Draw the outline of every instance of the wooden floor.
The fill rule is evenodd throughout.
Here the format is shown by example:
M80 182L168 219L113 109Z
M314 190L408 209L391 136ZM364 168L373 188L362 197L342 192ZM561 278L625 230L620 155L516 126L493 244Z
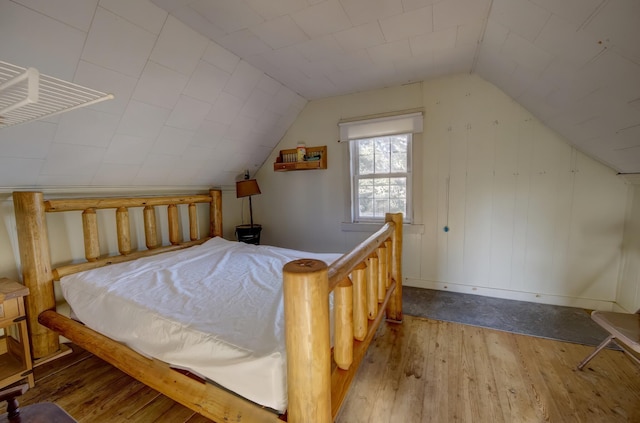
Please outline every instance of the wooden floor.
M574 367L593 348L462 325L406 316L403 325L383 325L368 353L337 419L341 423L376 422L640 422L640 368L619 351L605 350L581 372ZM76 349L73 354L36 369L36 388L27 392L20 402L24 405L41 401L52 401L59 404L80 422L205 422L209 421L141 384L85 351Z

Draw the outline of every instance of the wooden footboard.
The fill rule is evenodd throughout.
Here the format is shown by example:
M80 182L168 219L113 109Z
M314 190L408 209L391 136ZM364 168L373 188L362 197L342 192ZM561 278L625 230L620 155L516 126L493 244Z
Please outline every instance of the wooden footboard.
M379 325L386 315L388 321L400 322L402 318L401 264L402 248L402 214L389 214L383 227L352 251L344 255L329 267L317 260L295 260L283 268L289 407L285 415L278 415L214 385L196 380L172 369L165 363L142 356L123 345L55 312L53 281L65 275L175 249L185 248L222 234L221 192L213 189L208 194L200 195L138 198L97 198L65 200L45 200L40 192L14 192L14 202L24 285L29 287L31 295L26 299L33 356L39 359L56 353L59 348L58 334L64 335L75 343L169 397L215 421L250 421L329 422L334 420L357 369ZM85 262L69 264L52 270L45 213L81 210L85 250ZM114 210L119 254L108 256L101 255L96 212L99 208ZM128 209L133 207L143 207L146 250L137 251L131 246ZM154 207L167 207L169 245L163 246L159 240ZM207 235L199 240L195 203L209 203L209 230ZM188 208L189 240L180 240L177 205ZM332 291L334 296L335 321L333 347L330 339L329 296Z
M329 268L322 261L305 259L289 262L283 269L284 286L288 387L288 416L290 422L330 422L335 419L357 369L385 313L388 319L397 322L402 321L401 274L402 232L402 214L387 214L385 226L356 248L339 259ZM335 321L333 354L334 364L331 360L331 348L329 320L329 294L334 291L334 305Z

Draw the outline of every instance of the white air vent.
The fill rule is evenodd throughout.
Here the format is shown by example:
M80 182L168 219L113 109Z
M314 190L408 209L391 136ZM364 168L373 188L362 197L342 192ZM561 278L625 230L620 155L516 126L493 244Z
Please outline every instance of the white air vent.
M49 76L40 74L35 68L24 68L0 61L0 128L14 125L54 115L114 98L112 94L107 94Z

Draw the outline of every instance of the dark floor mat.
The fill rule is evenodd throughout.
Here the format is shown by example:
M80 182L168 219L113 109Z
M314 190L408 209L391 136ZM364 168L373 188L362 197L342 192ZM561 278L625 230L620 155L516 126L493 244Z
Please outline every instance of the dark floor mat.
M592 321L588 312L580 308L542 304L523 301L501 299L476 295L426 289L403 286L403 312L409 315L465 324L556 340L595 346L601 343L609 334Z

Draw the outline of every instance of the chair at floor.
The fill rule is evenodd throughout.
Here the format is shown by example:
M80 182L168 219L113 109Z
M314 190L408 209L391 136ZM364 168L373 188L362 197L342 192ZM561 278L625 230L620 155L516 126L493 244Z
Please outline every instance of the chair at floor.
M78 423L73 418L57 405L49 402L38 403L19 408L18 405L17 397L25 393L29 387L28 383L22 385L16 386L0 391L0 402L7 401L7 412L0 415L0 423Z
M640 309L635 313L624 313L601 311L593 311L591 315L593 320L610 334L591 354L578 364L578 369L582 370L586 364L611 342L617 345L631 358L640 365L640 359L634 353L640 354Z

